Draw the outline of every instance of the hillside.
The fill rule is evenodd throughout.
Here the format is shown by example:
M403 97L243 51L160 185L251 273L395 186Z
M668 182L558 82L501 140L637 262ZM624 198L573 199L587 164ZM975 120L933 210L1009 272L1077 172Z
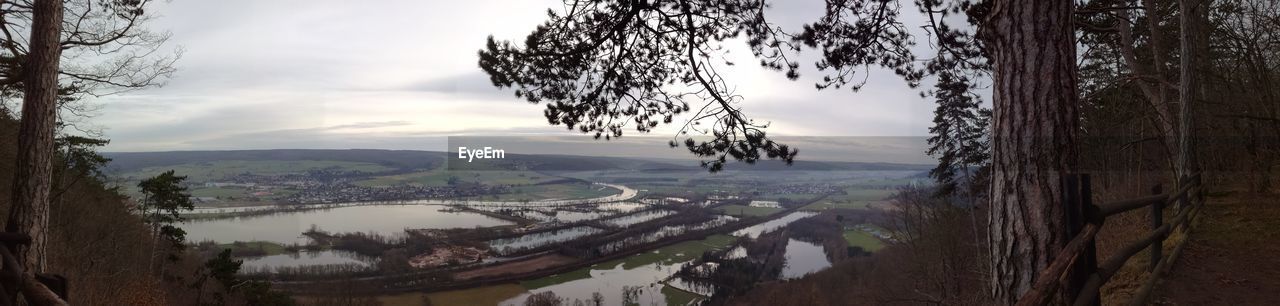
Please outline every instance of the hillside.
M71 290L69 299L73 304L96 305L173 305L195 300L198 291L184 280L194 276L203 259L193 254L184 254L175 261L166 263L164 272L150 270L147 265L153 258L149 250L157 250L150 229L133 213L131 202L93 178L62 172L62 162L55 160L54 186L52 191L49 246L48 272L66 277ZM6 216L11 204L12 170L16 156L17 121L0 114L0 175L0 211ZM210 282L203 290L206 297L222 290ZM232 297L228 303L239 303L239 299Z

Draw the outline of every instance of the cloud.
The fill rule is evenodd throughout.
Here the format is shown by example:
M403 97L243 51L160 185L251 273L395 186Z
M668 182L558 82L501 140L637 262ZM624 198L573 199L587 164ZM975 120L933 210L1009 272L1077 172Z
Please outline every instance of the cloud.
M494 85L487 75L477 69L476 71L426 80L405 86L403 90L427 92L452 95L462 95L481 98L494 101L524 101L514 96L514 92L509 88L499 88Z
M392 121L370 122L361 122L332 126L325 128L325 130L333 130L356 129L365 129L389 127L412 125L412 122L400 120L402 121Z
M541 105L531 105L514 96L510 89L497 89L476 65L476 53L488 36L519 41L546 18L546 8L561 9L561 0L522 1L518 0L437 1L387 0L372 4L339 0L287 1L228 0L162 2L150 10L161 15L150 27L174 32L172 42L186 50L176 76L167 86L97 99L103 110L92 122L104 127L112 151L266 148L367 148L432 149L442 145L440 138L463 135L541 135L568 136L563 141L598 143L589 136L547 124ZM721 71L745 99L739 106L759 122L772 122L769 133L777 136L924 135L933 105L923 100L890 72L871 70L868 85L859 93L842 90L816 92L812 86L823 74L804 64L801 81L789 81L780 73L758 68L744 41L729 41L730 59L741 64ZM776 1L768 13L771 21L791 30L819 16L824 7L820 1ZM687 116L645 135L626 130L626 137L607 144L631 148L633 141L639 152L688 153L664 146ZM809 64L820 55L806 49L798 61ZM658 139L655 152L643 151L649 138ZM801 147L807 154L819 152ZM915 14L906 8L903 16Z

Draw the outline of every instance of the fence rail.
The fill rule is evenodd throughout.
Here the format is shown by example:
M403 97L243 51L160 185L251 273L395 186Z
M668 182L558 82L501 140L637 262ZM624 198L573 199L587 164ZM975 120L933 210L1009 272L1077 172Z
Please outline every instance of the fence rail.
M1130 302L1131 306L1145 303L1160 276L1180 252L1185 240L1168 256L1162 256L1163 242L1176 230L1187 231L1189 223L1202 208L1204 204L1201 175L1197 173L1180 179L1174 192L1162 194L1160 185L1153 188L1152 195L1106 203L1093 206L1089 174L1066 175L1062 179L1066 223L1073 238L1062 248L1051 263L1041 271L1031 289L1020 298L1017 305L1046 305L1061 290L1065 290L1061 296L1070 297L1067 302L1077 306L1100 305L1100 290L1127 262L1144 249L1149 249L1151 275ZM1151 231L1141 238L1120 248L1118 252L1099 264L1096 255L1096 236L1108 217L1145 207L1150 208ZM1174 216L1168 223L1164 223L1163 211L1168 204L1174 204Z

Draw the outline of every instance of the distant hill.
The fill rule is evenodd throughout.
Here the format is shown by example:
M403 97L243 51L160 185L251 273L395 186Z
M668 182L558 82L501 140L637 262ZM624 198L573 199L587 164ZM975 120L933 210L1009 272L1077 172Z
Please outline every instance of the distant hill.
M337 150L286 149L269 150L187 151L152 152L116 152L103 154L113 160L107 168L113 172L126 172L151 167L165 166L226 160L260 161L265 160L296 161L301 160L322 160L373 163L397 169L434 169L445 165L447 156L457 153L426 151L361 149ZM499 170L518 169L545 171L627 170L653 172L672 171L704 171L695 160L655 159L593 156L506 154L504 159L470 163L454 163L450 169ZM844 170L931 170L931 165L885 163L811 161L798 160L789 166L779 160L764 160L754 164L732 163L726 165L726 170L761 171L793 170L798 171Z
M107 157L112 159L107 168L114 172L127 172L150 167L165 166L226 160L245 160L249 161L272 160L292 161L303 160L323 160L374 163L388 167L406 169L430 169L438 167L443 164L445 155L441 152L398 150L384 150L362 149L340 150L278 149L267 150L188 151L146 152L118 152L102 153Z

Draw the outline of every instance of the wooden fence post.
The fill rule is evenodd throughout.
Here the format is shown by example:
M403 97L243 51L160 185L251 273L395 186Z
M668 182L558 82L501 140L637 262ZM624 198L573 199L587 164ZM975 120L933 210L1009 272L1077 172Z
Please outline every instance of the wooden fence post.
M1091 184L1091 178L1089 174L1079 174L1078 193L1076 200L1076 223L1072 227L1073 236L1079 234L1088 222L1097 222L1101 227L1101 216L1093 216L1098 212L1092 201ZM1082 290L1091 276L1097 273L1096 240L1089 240L1073 268L1072 288L1076 288L1076 291ZM1095 295L1088 305L1096 306L1101 305L1100 295ZM1075 292L1073 296L1078 297L1080 292Z
M1089 178L1087 174L1063 175L1063 197L1065 222L1068 228L1067 236L1068 240L1079 235L1090 220L1091 192L1089 186ZM1083 252L1069 269L1070 277L1064 288L1065 297L1078 297L1091 276L1096 273L1097 267L1095 242L1089 241ZM1100 305L1100 300L1096 299L1090 305Z
M1162 250L1164 237L1161 238L1152 243L1149 249L1150 256L1149 271L1154 271L1159 263L1162 256ZM1150 212L1151 230L1154 230L1162 226L1162 215L1165 199L1152 203ZM1152 188L1152 194L1157 195L1162 193L1162 186L1158 184Z

